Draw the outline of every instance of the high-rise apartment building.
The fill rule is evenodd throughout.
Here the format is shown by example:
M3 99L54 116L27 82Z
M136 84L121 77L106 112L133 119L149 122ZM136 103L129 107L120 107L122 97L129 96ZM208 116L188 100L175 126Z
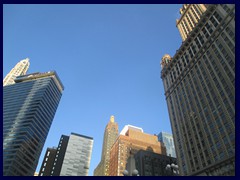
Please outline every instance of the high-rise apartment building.
M142 149L143 150L152 151L159 154L163 154L166 155L166 149L158 140L157 136L144 133L142 129L142 128L137 127L129 125L128 125L123 128L123 129L115 142L112 147L110 153L109 174L111 176L123 176L123 171L125 170L128 157L130 156L130 151L133 155L138 151Z
M166 146L167 156L175 157L176 159L176 154L175 149L174 142L172 134L171 134L164 132L160 132L158 135L158 140L164 144Z
M91 157L93 144L93 138L91 137L75 133L71 133L71 135L70 136L62 135L59 142L58 147L57 149L53 148L48 148L47 150L40 169L39 176L87 176L89 171Z
M162 65L161 77L163 81L173 134L179 167L182 175L235 175L235 4L209 4L198 22L192 30L175 55L171 57L168 55L163 56L161 65Z
M202 4L184 4L182 8L180 10L181 18L176 21L177 27L179 31L183 41L185 41L190 33L195 27L197 23L198 23L200 19L202 14L206 11L206 5Z
M14 79L18 76L25 75L30 65L29 58L25 58L27 59L24 59L17 63L13 69L7 74L3 81L3 86L4 86L8 85L13 84L15 83Z
M33 176L44 144L54 117L56 111L62 95L62 92L64 88L56 72L52 71L53 72L41 73L34 73L17 77L15 80L15 84L8 85L3 87L3 176Z
M114 116L111 116L110 120L105 129L103 142L102 151L101 161L100 162L94 171L94 176L108 176L109 174L109 169L110 151L112 146L116 140L118 136L118 125L114 120Z

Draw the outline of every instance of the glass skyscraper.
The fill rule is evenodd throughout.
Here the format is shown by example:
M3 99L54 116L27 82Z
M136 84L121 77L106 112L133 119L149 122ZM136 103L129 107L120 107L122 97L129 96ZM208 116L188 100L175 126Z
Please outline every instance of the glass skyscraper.
M62 92L64 88L55 70L50 72L42 73L34 73L17 77L15 80L15 84L8 85L3 87L3 176L33 176L44 144L54 117L56 111L62 95Z
M176 154L175 149L174 142L172 134L171 134L164 132L160 132L158 135L158 140L164 144L166 146L167 156L175 157L176 159Z

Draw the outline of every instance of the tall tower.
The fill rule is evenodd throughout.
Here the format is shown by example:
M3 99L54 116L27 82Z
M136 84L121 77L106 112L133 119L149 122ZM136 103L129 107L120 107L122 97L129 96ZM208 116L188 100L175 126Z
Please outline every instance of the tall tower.
M165 92L173 134L179 167L182 175L235 175L235 4L212 4L207 6L207 9L192 31L190 36L183 42L176 54L172 57L170 62L162 66L161 77L163 81Z
M25 75L30 65L29 58L25 58L27 59L24 59L17 63L13 69L7 74L3 81L3 86L4 86L16 83L14 81L14 80L17 76L24 75Z
M176 154L175 149L174 142L172 134L171 134L164 132L160 132L158 135L158 140L163 143L164 143L164 144L166 147L167 155L173 157L177 158L176 157Z
M176 24L181 36L183 41L185 41L188 36L193 29L194 29L196 25L199 21L201 17L201 16L206 10L206 6L203 4L184 4L182 8L181 7L180 12L181 16L180 19L176 21Z
M49 131L52 122L59 103L62 95L62 92L64 88L56 72L52 71L53 72L41 73L34 73L22 76L18 76L15 80L15 84L9 85L3 87L3 176L33 176L34 173L37 166L38 160Z
M108 124L107 124L105 129L103 142L102 151L101 161L100 162L94 171L94 176L108 176L109 174L109 166L110 152L111 148L118 136L118 125L114 120L114 116L111 116Z
M112 176L123 176L123 172L126 168L127 160L132 153L133 155L140 150L152 151L158 154L162 154L166 155L166 149L158 140L157 136L144 133L142 128L137 127L130 125L126 125L123 129L115 142L112 147L110 152L109 175Z
M71 133L71 135L69 136L62 135L60 139L59 144L57 149L53 148L48 148L45 155L42 165L40 169L39 176L87 176L89 171L91 157L93 144L93 138L91 137L75 133Z

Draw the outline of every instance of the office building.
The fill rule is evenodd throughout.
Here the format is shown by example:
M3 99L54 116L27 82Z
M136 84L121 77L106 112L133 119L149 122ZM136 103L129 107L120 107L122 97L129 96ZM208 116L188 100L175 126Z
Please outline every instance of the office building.
M152 152L150 151L140 150L134 155L136 167L137 171L138 169L139 176L164 176L169 175L166 169L166 167L169 163L171 165L172 163L177 164L177 159L173 157L167 156L165 155Z
M159 154L163 154L166 155L166 149L158 140L157 136L144 133L142 128L137 127L129 125L128 125L123 128L123 129L115 142L112 147L110 153L109 174L111 176L123 176L123 171L125 170L128 157L130 156L130 151L133 155L138 151L142 149L143 150L152 151Z
M55 147L51 148L47 148L43 161L43 162L41 166L40 170L38 174L38 176L50 176L52 171L52 168L54 164L57 151L57 148Z
M26 74L28 69L30 65L29 58L25 58L27 59L24 59L17 63L13 69L7 74L3 81L3 86L4 86L8 85L13 84L15 83L14 79L18 76L24 75Z
M206 11L207 5L203 4L184 4L182 8L180 10L181 18L176 21L177 27L179 31L183 41L185 41L190 33L195 27L197 23L198 23L200 19L202 14Z
M71 135L70 136L62 135L59 142L58 147L56 150L48 148L44 157L39 174L39 176L87 176L89 171L91 157L93 144L93 139L94 138L83 135L75 133L71 133ZM52 156L50 150L52 150L53 151Z
M198 22L189 34L186 39L173 57L169 55L164 55L161 63L162 68L161 72L171 123L179 167L181 175L235 175L235 4L209 4Z
M109 174L109 167L110 151L112 146L116 140L118 136L118 125L114 120L114 116L111 116L110 120L105 129L103 142L102 151L101 161L100 162L94 171L94 176L108 176Z
M56 111L62 95L62 92L64 88L56 72L52 71L53 72L41 73L34 73L16 77L15 84L8 85L3 87L3 176L33 176L44 144L54 117Z
M175 157L176 159L176 154L175 149L174 142L172 134L171 134L164 132L160 132L158 135L158 140L164 144L166 146L167 156Z

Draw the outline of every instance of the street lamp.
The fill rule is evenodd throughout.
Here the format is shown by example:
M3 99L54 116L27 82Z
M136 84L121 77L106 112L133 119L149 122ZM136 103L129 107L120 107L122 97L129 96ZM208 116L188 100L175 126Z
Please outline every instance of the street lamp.
M127 160L126 168L123 172L123 175L126 176L139 176L139 173L137 169L136 170L135 160L134 156L131 150L131 147L130 150L130 155Z
M167 164L166 168L165 168L167 172L171 172L172 177L173 176L177 176L179 173L179 169L178 165L174 164L173 162L170 166L170 164Z
M123 175L126 176L139 176L138 172L139 171L135 169L131 172L133 173L128 174L130 173L126 170L123 171Z

